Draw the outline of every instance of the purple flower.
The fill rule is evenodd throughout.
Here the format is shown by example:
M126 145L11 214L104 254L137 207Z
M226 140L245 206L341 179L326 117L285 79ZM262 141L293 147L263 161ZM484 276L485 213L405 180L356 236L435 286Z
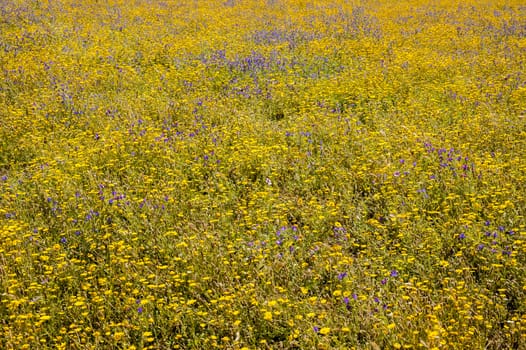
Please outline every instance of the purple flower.
M140 315L143 311L143 307L141 305L140 307L138 307L137 311Z
M341 227L335 227L334 226L333 231L335 234L336 235L338 235L340 233L344 233L346 232L345 228Z
M484 248L484 244L480 244L477 246L477 250L482 250Z
M466 237L465 233L461 233L459 236L459 239L465 239Z
M486 220L484 224L485 226L489 226L490 225L490 221L488 220Z
M392 270L390 274L391 277L398 277L398 271L396 270Z
M349 298L348 297L344 297L343 300L343 301L347 306L349 303Z
M68 240L64 237L63 236L60 240L61 243L65 244L67 241Z
M352 297L354 300L358 300L358 298L357 294L353 293L352 296Z
M342 272L344 273L339 273L338 275L338 279L341 280L347 276L347 272Z
M381 284L384 285L387 283L387 278L383 278L385 279L382 279Z
M314 326L313 329L315 333L318 333L320 329L319 328L318 326Z

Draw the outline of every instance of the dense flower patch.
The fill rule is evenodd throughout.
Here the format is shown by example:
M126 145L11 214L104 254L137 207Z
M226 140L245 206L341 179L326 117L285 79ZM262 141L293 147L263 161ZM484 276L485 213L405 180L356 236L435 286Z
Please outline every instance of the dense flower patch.
M342 1L338 0L116 1L17 1L0 2L0 348L5 349L333 349L483 349L519 348L526 343L526 125L526 7L519 1Z

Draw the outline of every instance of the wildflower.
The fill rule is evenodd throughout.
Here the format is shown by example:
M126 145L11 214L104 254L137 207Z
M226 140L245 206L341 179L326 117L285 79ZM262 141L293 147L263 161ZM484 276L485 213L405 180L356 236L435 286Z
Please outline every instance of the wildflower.
M323 328L319 329L319 333L323 335L325 335L329 334L331 329L328 327L321 327Z

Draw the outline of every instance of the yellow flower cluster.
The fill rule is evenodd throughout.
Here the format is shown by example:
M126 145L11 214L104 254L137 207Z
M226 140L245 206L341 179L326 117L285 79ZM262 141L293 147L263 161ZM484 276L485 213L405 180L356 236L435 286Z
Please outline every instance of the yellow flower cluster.
M522 1L361 1L327 0L124 1L19 0L0 2L0 349L478 349L519 348L526 343L526 83L524 62L526 12Z

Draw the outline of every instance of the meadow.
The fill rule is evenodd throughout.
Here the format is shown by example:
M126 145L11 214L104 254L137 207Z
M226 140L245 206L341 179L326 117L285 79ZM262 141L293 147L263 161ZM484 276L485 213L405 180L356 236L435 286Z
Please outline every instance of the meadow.
M312 0L76 1L0 0L0 349L526 349L526 6L522 1Z

